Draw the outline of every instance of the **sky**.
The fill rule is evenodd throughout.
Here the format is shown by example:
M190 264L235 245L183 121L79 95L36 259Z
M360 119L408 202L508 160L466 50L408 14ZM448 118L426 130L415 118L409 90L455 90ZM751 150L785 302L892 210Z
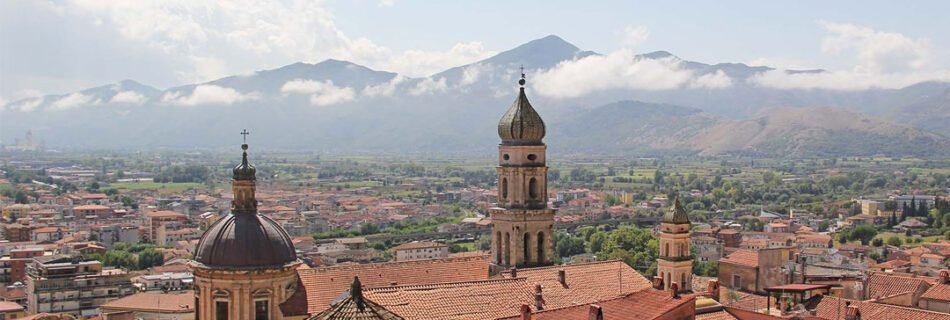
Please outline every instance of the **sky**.
M755 79L762 85L784 88L824 88L851 90L872 87L899 87L925 80L950 80L950 18L950 1L889 2L885 1L524 1L299 0L275 1L148 0L126 1L94 0L0 0L0 104L43 94L65 93L130 79L162 89L283 66L299 61L315 63L332 57L414 77L423 77L456 66L474 62L537 38L555 34L585 50L603 53L604 57L561 66L543 73L553 79L585 79L578 73L614 70L613 66L631 65L634 53L666 50L684 59L708 63L737 62L787 69L820 68L830 72L820 77L767 74Z

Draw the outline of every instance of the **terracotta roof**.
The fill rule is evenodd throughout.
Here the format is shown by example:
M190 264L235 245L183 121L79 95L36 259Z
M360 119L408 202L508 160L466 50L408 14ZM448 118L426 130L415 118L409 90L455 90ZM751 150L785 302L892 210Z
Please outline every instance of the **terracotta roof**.
M517 278L525 278L532 286L540 284L543 290L543 295L547 305L553 308L557 308L582 304L586 304L615 298L623 295L641 291L652 286L651 282L621 260L609 261L525 269L517 269ZM559 280L559 270L564 270L566 284L561 284ZM511 278L511 273L507 272L502 275L507 278Z
M330 308L320 313L309 318L311 320L404 320L401 316L397 315L365 297L362 293L362 288L359 282L355 280L350 289L347 293L344 299L334 303Z
M720 262L722 262L744 266L753 267L758 267L758 252L749 250L737 250L737 251L729 255L721 260Z
M168 313L193 313L195 309L194 303L195 297L193 291L182 291L174 293L157 293L147 292L139 293L124 297L101 305L101 308L125 311L144 311Z
M854 301L827 296L823 296L817 305L815 310L818 317L829 319L836 319L843 318L849 301L852 305L856 305L860 311L862 319L914 320L946 320L950 319L950 314L934 312L925 310L868 302Z
M476 281L402 286L368 289L364 291L365 297L405 318L422 320L429 319L437 320L462 319L493 319L518 315L522 304L533 303L534 299L533 288L522 278Z
M488 279L489 254L475 256L453 257L441 259L333 266L318 268L299 268L298 273L305 291L308 313L315 314L328 308L333 300L341 294L347 291L354 276L359 276L364 287L369 288L390 286L394 283L398 285L415 285L451 282L484 280Z
M81 206L76 206L72 209L77 210L107 210L112 208L106 206L100 205L79 205Z
M185 215L181 213L173 211L154 211L156 212L151 212L146 215L149 217L185 217Z
M668 292L649 289L608 300L595 302L601 309L604 319L617 319L642 320L657 319L686 304L691 304L686 307L694 307L695 297L686 295L674 299ZM554 309L546 309L532 313L532 320L584 320L589 319L591 304L580 305ZM520 317L505 318L513 320Z
M870 299L889 297L910 292L922 291L929 287L929 283L926 278L920 277L902 276L879 272L871 274L868 280L868 294Z
M927 299L943 301L950 301L950 285L946 284L935 284L922 295L920 299Z
M24 307L16 303L8 301L0 301L0 312L20 311L24 310Z

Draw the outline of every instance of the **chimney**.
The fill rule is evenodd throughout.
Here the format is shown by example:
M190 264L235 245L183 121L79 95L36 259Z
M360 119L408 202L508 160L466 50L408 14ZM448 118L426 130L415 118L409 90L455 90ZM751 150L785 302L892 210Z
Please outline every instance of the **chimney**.
M539 310L544 310L544 301L542 292L542 288L540 284L535 285L535 306L536 310L541 311Z
M720 289L719 285L718 280L709 280L707 290L712 299L718 302L720 298Z
M592 304L589 306L588 319L589 320L602 320L604 319L602 307L598 305Z
M521 320L531 320L532 318L531 314L531 310L529 306L525 304L521 304L520 310Z
M941 270L939 273L939 280L941 284L950 284L950 270Z
M663 278L659 276L655 276L653 279L653 288L658 290L662 290L664 286L663 279Z
M566 271L562 269L558 271L558 277L559 281L562 286L567 287L566 280Z
M512 268L510 272L512 278L517 278L517 268Z
M675 299L675 298L679 298L678 291L679 290L678 285L678 284L674 282L670 284L671 297Z
M861 315L860 311L857 306L858 305L849 305L846 310L845 313L845 320L861 320Z

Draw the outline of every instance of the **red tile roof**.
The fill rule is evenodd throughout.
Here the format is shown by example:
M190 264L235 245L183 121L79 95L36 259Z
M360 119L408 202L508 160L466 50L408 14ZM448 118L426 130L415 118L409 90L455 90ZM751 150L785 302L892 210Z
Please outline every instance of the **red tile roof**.
M922 295L920 299L928 299L942 301L950 301L950 285L946 284L935 284Z
M144 292L131 295L103 304L101 308L113 310L130 311L145 311L167 313L193 313L195 309L194 303L196 298L192 290L172 293L162 293Z
M489 255L471 255L467 256L428 260L345 265L316 268L299 268L298 272L307 302L308 313L315 314L328 308L334 299L348 290L354 276L359 276L364 287L369 288L390 286L394 284L399 285L420 285L447 282L475 281L488 279Z
M557 308L602 301L641 291L652 286L651 282L635 270L622 261L618 260L609 261L525 269L517 269L517 277L526 279L531 286L541 284L546 304L552 308ZM566 284L562 285L559 280L559 270L564 270ZM502 275L507 278L511 278L511 273L507 272Z
M695 310L695 297L686 295L674 299L669 292L648 289L619 297L602 301L598 301L594 304L600 307L605 319L648 320L656 319L677 309L683 307ZM589 315L591 304L584 304L575 306L553 309L546 309L532 314L532 320L587 320ZM509 317L508 319L519 319L519 317Z
M818 317L829 319L843 319L847 306L848 301L852 305L856 305L860 311L862 319L914 320L946 320L950 319L950 314L897 306L868 302L855 301L826 296L825 295L817 305L815 310Z
M738 250L724 258L719 262L724 263L728 263L742 266L753 267L758 267L758 252L750 250Z
M407 319L431 320L493 319L518 315L522 304L534 302L533 288L522 278L463 282L401 286L369 289L364 291L364 297Z
M879 272L874 272L868 279L868 290L869 298L873 299L890 297L901 294L926 290L930 285L928 278L920 277L903 276Z

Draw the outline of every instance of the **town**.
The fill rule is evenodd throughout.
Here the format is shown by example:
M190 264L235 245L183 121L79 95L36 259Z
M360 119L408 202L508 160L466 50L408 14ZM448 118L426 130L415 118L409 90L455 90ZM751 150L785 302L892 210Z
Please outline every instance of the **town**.
M226 171L234 161L234 152L174 152L97 154L48 151L23 144L3 152L0 184L4 241L0 243L0 295L3 318L64 319L98 317L109 319L204 319L203 310L217 319L243 318L229 307L226 290L212 288L215 266L258 267L269 259L291 274L286 295L274 301L255 299L258 315L280 312L283 318L343 319L339 315L369 309L391 315L382 319L547 318L581 307L614 315L635 299L656 311L642 319L753 319L749 314L782 317L816 316L831 319L868 317L878 319L945 319L950 317L950 197L950 163L945 160L888 157L793 160L728 157L605 158L565 156L544 167L543 124L528 102L523 91L499 126L501 165L493 169L490 157L408 156L378 157L246 151L230 178ZM441 286L445 296L471 315L423 303L433 297L413 286ZM265 238L242 238L242 219L260 215ZM513 295L506 303L479 308L478 292ZM540 127L508 132L501 128L513 117ZM504 230L525 228L524 243ZM271 254L275 240L292 251ZM523 221L521 215L542 218Z

